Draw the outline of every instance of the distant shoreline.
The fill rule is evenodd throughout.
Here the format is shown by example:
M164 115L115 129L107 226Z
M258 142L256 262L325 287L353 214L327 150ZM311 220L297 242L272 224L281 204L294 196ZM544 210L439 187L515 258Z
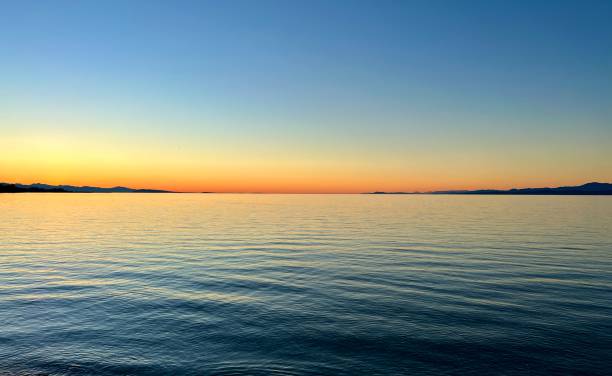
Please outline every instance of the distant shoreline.
M606 183L591 182L578 186L570 186L550 188L527 188L503 190L488 189L472 190L458 190L442 191L420 192L401 192L395 191L391 192L379 191L360 193L311 193L305 192L301 193L271 192L212 192L208 191L198 192L183 192L149 189L136 189L118 186L109 188L86 186L56 185L51 185L39 183L27 185L15 183L0 183L0 193L169 193L192 194L355 194L378 195L505 195L522 195L541 196L545 195L570 196L600 195L603 196L612 195L612 184Z
M427 194L436 195L440 195L444 194L449 195L612 195L612 184L606 183L592 182L577 186L569 186L550 188L523 188L519 189L515 188L507 190L484 189L476 190L458 190L444 191L422 192L387 192L379 191L366 193L366 194L381 195Z
M109 188L104 188L88 186L55 185L51 185L39 183L27 185L15 183L0 183L0 193L180 193L171 191L148 189L136 189L118 186Z

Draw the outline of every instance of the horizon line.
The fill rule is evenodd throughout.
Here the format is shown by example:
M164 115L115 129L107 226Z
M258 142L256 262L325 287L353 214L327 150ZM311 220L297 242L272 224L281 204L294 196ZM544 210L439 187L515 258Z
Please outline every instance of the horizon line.
M91 191L74 191L66 190L66 193L169 193L192 194L314 194L343 194L404 195L439 194L480 193L486 194L503 193L524 190L553 190L563 188L573 188L582 187L595 184L612 185L612 183L604 183L593 181L576 185L537 187L498 189L485 188L467 189L433 190L429 191L382 191L378 190L370 191L351 192L341 191L324 191L318 192L298 191L294 192L280 191L186 191L168 190L148 188L133 188L117 185L106 187L102 187L87 185L82 185L60 184L56 185L37 182L29 184L0 182L0 185L10 185L22 188L54 189L55 188L64 189L68 187L79 189L93 189L106 190L101 192ZM112 189L123 190L113 192Z

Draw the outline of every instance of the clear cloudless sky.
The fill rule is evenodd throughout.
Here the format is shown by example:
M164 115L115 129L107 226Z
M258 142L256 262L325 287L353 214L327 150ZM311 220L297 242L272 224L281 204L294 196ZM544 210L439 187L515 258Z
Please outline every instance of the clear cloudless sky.
M0 181L10 182L142 187L190 191L247 192L345 192L523 187L580 184L589 181L612 181L612 1L356 1L58 1L13 0L0 4Z

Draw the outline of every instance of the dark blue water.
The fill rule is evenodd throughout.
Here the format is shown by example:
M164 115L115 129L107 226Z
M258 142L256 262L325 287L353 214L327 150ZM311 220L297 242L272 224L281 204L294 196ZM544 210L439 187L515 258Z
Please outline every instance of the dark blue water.
M515 375L612 375L612 197L550 197L448 196L84 194L0 194L0 375Z

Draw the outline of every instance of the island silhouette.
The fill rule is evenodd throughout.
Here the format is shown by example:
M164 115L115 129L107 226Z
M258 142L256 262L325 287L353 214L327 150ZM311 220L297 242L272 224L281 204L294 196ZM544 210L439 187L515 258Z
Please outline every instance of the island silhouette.
M454 190L423 192L388 192L382 191L368 192L364 194L387 195L432 194L471 195L612 195L612 183L607 183L591 182L577 186L548 187L540 188L515 188L507 190L486 189L472 190ZM136 189L119 186L107 188L88 186L56 185L37 183L28 185L16 183L0 183L0 193L44 192L53 193L184 193L164 190L148 189ZM209 194L215 192L200 192Z
M56 185L51 185L38 183L27 185L15 183L0 183L0 193L11 193L34 192L65 193L174 193L170 191L150 189L135 189L118 186L109 188L105 188L89 186Z
M382 191L370 192L366 194L451 194L474 195L612 195L612 184L608 183L591 182L577 186L571 186L536 188L515 188L507 190L486 189L472 190L452 190L442 191L420 192L386 192Z

